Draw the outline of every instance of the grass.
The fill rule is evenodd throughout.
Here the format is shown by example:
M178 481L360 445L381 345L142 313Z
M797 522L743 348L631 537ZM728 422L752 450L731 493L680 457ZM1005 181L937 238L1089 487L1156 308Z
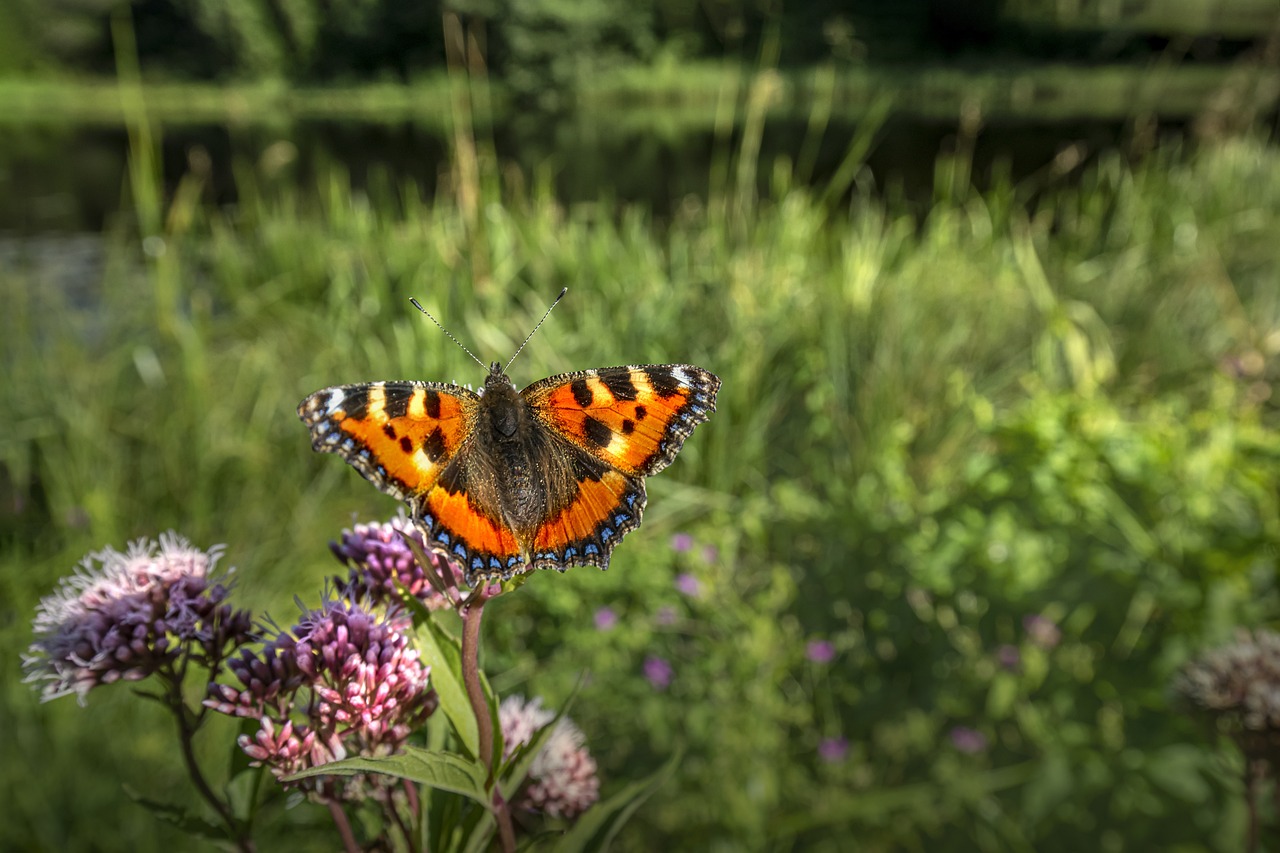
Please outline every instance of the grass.
M923 624L973 628L946 634L952 651L1003 629L977 618L987 599L920 598L925 558L955 546L955 518L932 546L917 538L995 455L989 425L1049 391L1074 401L1112 401L1119 411L1169 399L1252 443L1276 422L1272 384L1280 351L1280 259L1280 152L1253 136L1188 150L1166 145L1135 166L1107 154L1072 188L997 186L981 196L968 190L963 160L939 161L936 201L923 221L892 201L859 195L840 203L776 177L776 202L730 190L687 203L665 224L639 209L562 208L545 190L504 186L481 148L477 171L434 199L388 182L357 194L337 169L307 192L258 190L251 169L241 171L242 203L234 213L202 208L196 174L170 199L157 198L145 161L135 160L133 187L139 225L105 235L109 257L101 283L75 302L19 265L1 271L4 430L0 458L8 474L0 589L7 616L0 628L0 744L8 757L0 788L15 813L0 829L0 848L168 850L180 842L120 795L117 775L144 793L183 791L168 735L120 691L41 706L17 667L34 603L89 550L176 527L200 545L226 541L244 599L287 623L295 594L312 603L333 565L324 545L355 518L387 517L395 507L335 459L312 453L293 408L304 395L329 384L398 377L479 383L482 371L406 304L414 295L484 360L505 358L563 285L571 292L511 369L519 386L553 373L619 363L689 361L717 372L724 382L714 420L697 431L671 469L650 482L651 508L604 575L586 570L537 577L512 601L495 604L492 672L500 688L564 696L582 666L600 677L575 706L610 785L638 776L687 738L697 747L636 831L680 846L714 838L739 849L833 840L851 827L890 846L962 827L952 845L1002 849L1019 836L1034 845L1038 817L1008 816L1002 823L952 790L1018 793L1033 773L1017 760L981 773L925 746L935 727L960 714L919 643ZM710 593L688 607L677 635L644 626L670 588L668 567L699 572ZM628 667L653 647L705 676L655 698ZM853 740L861 774L839 777L810 758L818 736L843 731ZM805 635L851 637L830 677L799 669ZM721 557L687 566L666 545L676 531L691 531ZM1223 396L1223 359L1262 360L1245 389ZM604 602L625 612L627 631L602 640L589 617ZM1235 818L1216 803L1196 812L1218 830ZM929 677L942 684L927 703L902 705ZM304 845L308 818L301 812L280 819ZM1178 417L1150 415L1151 431L1180 429ZM1259 497L1257 528L1275 531L1276 520ZM1082 731L1106 730L1107 713L1093 709ZM1145 824L1126 823L1142 838L1160 830L1148 810ZM226 752L225 731L205 741L211 755ZM755 168L748 158L725 164L731 175ZM1251 519L1248 502L1223 511ZM1239 593L1247 570L1224 582Z

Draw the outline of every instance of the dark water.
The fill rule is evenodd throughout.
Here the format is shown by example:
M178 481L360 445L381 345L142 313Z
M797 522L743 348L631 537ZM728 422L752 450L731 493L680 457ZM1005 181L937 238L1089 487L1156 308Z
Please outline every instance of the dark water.
M381 124L344 121L298 121L283 127L207 125L166 128L160 136L165 185L170 193L194 165L207 176L205 201L222 206L237 203L240 179L249 174L256 191L316 192L317 179L340 165L358 190L413 183L427 196L435 192L447 171L449 142L439 130L409 123ZM706 130L661 134L648 129L618 129L568 122L531 127L499 126L489 135L499 163L530 181L535 173L549 174L558 197L565 203L604 200L644 205L660 219L690 194L705 196L740 142L737 132L727 138ZM0 233L13 237L44 234L98 232L114 223L127 206L129 139L124 128L60 126L17 130L0 137ZM1039 190L1046 181L1065 179L1049 167L1066 148L1088 160L1102 150L1130 144L1131 126L1120 122L987 124L967 139L953 123L901 119L880 127L864 163L873 188L892 190L927 209L939 155L971 149L974 185L983 188L996 170ZM758 168L760 193L769 195L773 164L783 157L794 166L808 145L814 152L807 175L792 170L795 181L821 188L829 183L859 130L855 122L833 122L822 131L816 148L805 121L771 120L764 127ZM1178 125L1165 125L1161 132L1178 132Z

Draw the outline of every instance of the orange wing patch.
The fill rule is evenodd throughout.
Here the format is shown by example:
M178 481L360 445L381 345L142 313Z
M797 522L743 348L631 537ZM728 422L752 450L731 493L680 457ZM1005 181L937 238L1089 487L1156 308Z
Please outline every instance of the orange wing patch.
M430 490L421 509L420 520L427 531L432 545L442 550L466 569L469 577L474 573L486 574L518 572L525 562L514 533L506 524L481 512L471 503L465 490L451 492L442 486Z
M632 477L652 475L669 465L692 430L713 412L720 380L711 373L689 364L615 367L561 375L540 381L521 392L541 419L571 443Z
M592 565L607 568L610 552L624 534L639 525L646 499L642 480L631 478L616 470L602 468L600 473L578 480L578 493L570 503L536 529L533 543L535 568L556 568L562 570L573 565Z
M337 453L383 491L403 501L428 492L469 435L478 397L465 389L449 385L407 382L381 382L368 384L327 388L312 394L300 404L298 413L311 430L314 450Z

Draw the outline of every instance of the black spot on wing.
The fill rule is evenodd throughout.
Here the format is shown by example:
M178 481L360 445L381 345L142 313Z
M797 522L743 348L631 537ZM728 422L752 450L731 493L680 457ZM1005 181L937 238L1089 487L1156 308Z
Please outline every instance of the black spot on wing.
M570 385L570 389L577 404L584 408L590 406L593 401L593 395L585 379L580 378L573 381Z
M408 412L408 406L410 394L404 391L398 391L394 392L387 392L385 400L385 406L384 410L387 418L392 420L405 417ZM392 431L387 434L394 440L395 436Z
M622 423L622 433L625 435L629 435L633 433L635 428L635 421L628 419L624 419Z
M606 424L599 420L593 417L588 416L584 418L583 425L586 436L588 440L597 446L602 448L608 446L612 440L612 432Z
M637 397L637 391L631 379L630 371L605 374L601 376L601 380L614 398L619 401L634 401Z
M425 389L425 412L428 417L435 419L439 419L441 414L441 408L440 395L436 390Z
M440 428L436 427L426 438L423 443L423 450L430 461L437 462L446 455L447 448L444 434Z
M413 448L412 441L408 436L400 437L399 444L402 451L406 454L412 453Z
M637 405L635 408L635 417L637 421L645 419L648 413L646 407L642 405Z
M652 366L642 369L650 382L651 386L660 397L666 399L679 393L682 386L669 368L658 366Z
M397 438L397 434L393 425L389 423L383 424L383 432L390 440L395 441Z

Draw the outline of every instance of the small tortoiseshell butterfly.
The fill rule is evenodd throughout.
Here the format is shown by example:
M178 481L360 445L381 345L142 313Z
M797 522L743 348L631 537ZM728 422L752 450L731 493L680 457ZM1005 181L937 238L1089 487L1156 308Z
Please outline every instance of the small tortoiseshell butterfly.
M607 567L611 551L625 534L639 526L646 501L644 478L668 467L693 429L713 412L720 379L706 370L686 364L611 367L556 375L517 391L500 363L492 363L480 394L454 384L413 381L389 381L331 387L315 392L300 403L298 413L310 430L315 451L337 453L382 491L406 502L432 548L448 555L465 569L468 585L483 577L509 578L532 568Z

